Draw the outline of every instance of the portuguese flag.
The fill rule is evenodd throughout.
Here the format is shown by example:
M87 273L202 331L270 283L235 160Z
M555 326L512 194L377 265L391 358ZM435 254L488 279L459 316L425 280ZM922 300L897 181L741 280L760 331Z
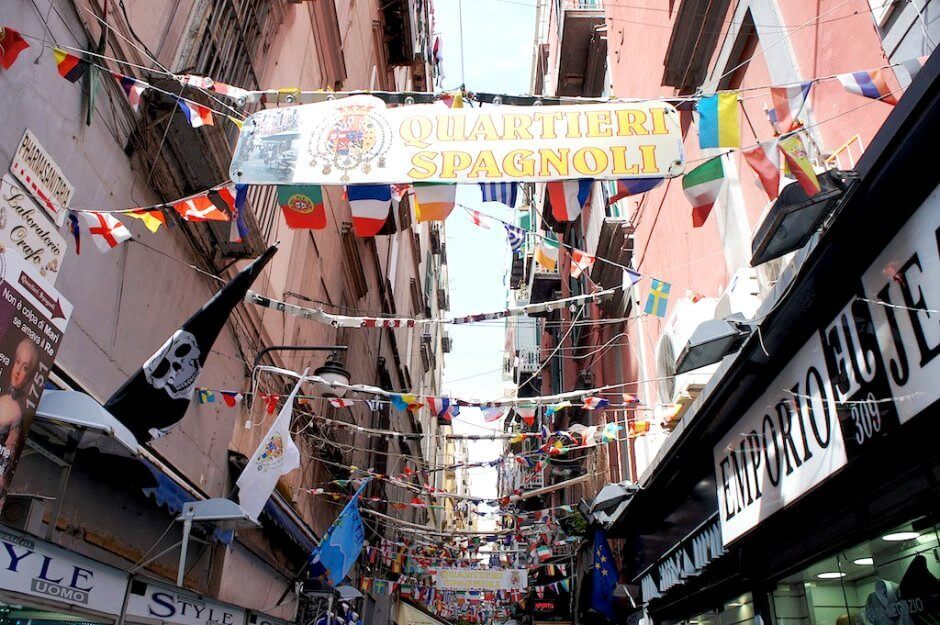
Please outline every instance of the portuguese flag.
M57 65L58 73L64 78L73 83L77 82L86 72L88 68L88 63L82 59L59 48L54 48L54 55Z
M720 192L724 182L723 164L720 155L707 161L684 176L682 180L682 187L687 197L693 206L692 215L693 227L701 227L705 222Z
M305 229L320 230L325 228L327 223L321 188L319 185L279 185L277 189L278 201L284 215L288 227L292 229Z

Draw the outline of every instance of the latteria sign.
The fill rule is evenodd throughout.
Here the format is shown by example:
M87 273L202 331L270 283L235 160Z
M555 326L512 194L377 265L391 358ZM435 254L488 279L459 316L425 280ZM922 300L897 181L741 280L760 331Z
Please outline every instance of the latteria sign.
M527 571L523 569L483 569L479 570L452 568L442 568L435 571L435 584L438 589L447 590L483 590L487 591L506 590L525 590L527 586Z
M723 541L725 546L832 475L862 450L872 439L888 435L938 401L937 382L940 378L940 330L936 310L940 309L940 193L936 189L858 280L857 297L848 302L833 320L819 328L713 451Z
M76 606L101 613L114 615L120 613L128 580L127 574L0 525L0 589L25 594L47 601Z
M583 178L606 179L675 177L683 173L684 159L678 114L670 104L657 101L560 106L462 108L450 109L440 103L389 108L377 97L362 95L302 106L262 110L250 116L243 125L230 172L235 182L254 184L389 184L411 182L472 182L505 181L528 182Z

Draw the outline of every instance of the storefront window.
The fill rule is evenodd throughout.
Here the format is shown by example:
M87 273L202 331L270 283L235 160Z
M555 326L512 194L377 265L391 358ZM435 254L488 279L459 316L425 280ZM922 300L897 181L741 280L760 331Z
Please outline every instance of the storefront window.
M776 625L940 625L940 550L937 525L920 520L899 527L817 563L800 573L782 580L773 593L771 605Z
M0 603L0 625L98 625L108 622L92 620L85 616L72 615L58 612L27 608L28 607Z

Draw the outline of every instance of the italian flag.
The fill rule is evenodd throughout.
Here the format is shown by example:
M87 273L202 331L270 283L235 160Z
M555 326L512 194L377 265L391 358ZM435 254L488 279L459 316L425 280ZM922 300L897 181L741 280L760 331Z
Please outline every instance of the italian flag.
M716 200L724 182L723 164L720 155L707 161L684 176L682 180L682 187L687 197L693 206L692 215L693 227L701 227L705 222Z

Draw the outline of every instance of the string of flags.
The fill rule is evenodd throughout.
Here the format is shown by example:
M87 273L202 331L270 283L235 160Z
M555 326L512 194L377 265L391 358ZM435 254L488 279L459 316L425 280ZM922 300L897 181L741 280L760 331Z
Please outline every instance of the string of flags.
M780 173L778 153L782 154L789 173L794 176L809 196L821 190L799 133L807 128L803 121L814 84L836 79L848 92L892 105L898 102L888 83L888 70L905 72L911 80L927 60L924 56L881 67L816 78L793 84L756 87L677 99L679 108L691 107L699 114L699 147L739 150L772 200L777 194ZM52 46L57 72L68 81L77 82L92 65L114 76L133 110L138 113L144 93L151 89L173 98L193 128L215 125L213 113L223 115L241 127L241 119L93 62L88 58L102 56L83 51L70 52L61 47ZM228 184L171 204L185 221L233 221L231 240L238 243L248 234L241 213L245 198ZM360 236L376 236L386 227L393 197L402 197L388 185L358 185L345 188L352 210L354 231ZM325 92L303 92L297 89L250 91L198 75L173 75L181 84L230 99L239 107L248 103L297 104L307 95L317 101L345 95ZM96 213L121 213L142 220L153 233L166 224L165 205L116 211L77 211L95 216L84 220L98 249L108 251L130 238L128 229L115 218L98 217ZM705 162L684 175L681 184L693 207L693 228L704 225L725 179L721 155ZM292 186L277 193L288 227L318 230L327 226L321 188L315 185ZM740 110L741 92L768 88L773 106L766 111L777 139L742 148ZM592 179L547 182L552 219L568 223L580 216L588 197ZM413 188L416 222L445 220L454 207L456 185L414 183ZM17 30L0 26L0 67L8 71L29 44ZM480 183L483 202L494 201L514 208L518 194L518 184L510 182ZM663 183L661 178L616 180L616 192L608 202L650 191ZM550 271L557 267L557 246L546 240L536 251L536 260ZM456 109L466 97L474 97L461 91L455 93L425 94L433 99L446 100ZM505 225L509 244L515 253L522 248L523 238L513 225ZM73 218L69 226L79 250L81 236ZM482 213L470 215L482 227ZM579 274L585 270L578 264L574 270Z
M441 318L418 318L351 316L331 314L318 309L308 308L267 297L249 290L245 298L246 302L336 327L349 328L396 328L443 324L462 325L550 311L573 305L579 306L606 300L623 286L619 286L597 292L517 307L512 307L499 311Z

